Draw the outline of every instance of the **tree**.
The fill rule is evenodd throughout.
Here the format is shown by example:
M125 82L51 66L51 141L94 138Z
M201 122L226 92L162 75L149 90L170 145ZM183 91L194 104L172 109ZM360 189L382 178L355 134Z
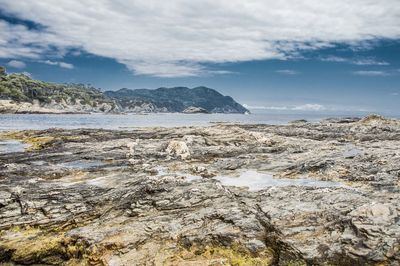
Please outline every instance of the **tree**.
M0 76L5 76L6 74L6 68L2 66L0 66Z

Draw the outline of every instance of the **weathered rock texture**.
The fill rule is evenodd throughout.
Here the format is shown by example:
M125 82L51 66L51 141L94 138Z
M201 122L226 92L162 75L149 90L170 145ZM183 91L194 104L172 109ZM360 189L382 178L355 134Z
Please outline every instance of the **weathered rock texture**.
M164 129L160 128L139 129L131 131L83 130L62 130L28 131L3 135L3 138L19 139L33 146L24 152L0 154L0 261L13 264L120 265L400 265L400 195L399 190L400 166L400 122L372 116L364 119L328 120L318 123L296 123L279 126L257 125L218 125L202 128L193 127ZM257 191L250 191L244 187L226 187L212 177L217 175L234 176L247 168L272 174L277 178L305 178L342 182L342 187L304 187L300 186L266 187Z

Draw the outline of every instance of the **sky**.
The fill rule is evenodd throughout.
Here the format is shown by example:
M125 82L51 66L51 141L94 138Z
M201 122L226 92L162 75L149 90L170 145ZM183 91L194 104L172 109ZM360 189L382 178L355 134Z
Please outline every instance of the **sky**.
M21 0L0 0L0 64L6 67L9 73L22 72L34 78L52 82L89 84L105 90L169 87L178 86L207 86L229 95L252 110L263 110L289 112L369 112L400 115L400 0L249 0L168 0L43 0L39 1Z

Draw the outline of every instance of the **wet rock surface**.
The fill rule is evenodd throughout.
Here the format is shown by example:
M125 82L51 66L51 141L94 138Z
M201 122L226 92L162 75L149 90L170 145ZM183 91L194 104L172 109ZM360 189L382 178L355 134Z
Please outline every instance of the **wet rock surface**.
M327 120L317 123L304 122L278 126L260 125L216 125L208 127L163 128L146 128L129 131L52 129L43 131L27 131L7 134L1 138L22 140L32 146L24 151L0 153L0 262L12 264L94 265L308 265L399 265L400 257L400 122L375 116L362 119ZM222 182L220 177L242 179L244 173L253 187L264 174L275 182L259 182L258 189L249 189L241 182L233 182L234 187ZM311 180L307 185L302 185L303 180Z

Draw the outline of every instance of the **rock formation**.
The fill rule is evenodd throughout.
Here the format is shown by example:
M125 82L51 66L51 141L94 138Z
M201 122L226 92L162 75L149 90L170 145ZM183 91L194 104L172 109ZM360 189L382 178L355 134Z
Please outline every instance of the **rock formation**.
M294 123L286 125L215 125L210 127L160 128L147 128L128 131L94 130L69 130L57 129L3 133L1 139L17 139L31 146L25 151L14 152L0 151L0 262L19 264L86 265L391 265L400 265L400 188L400 121L373 116L364 119L328 120L317 123ZM250 183L257 179L257 172L273 175L276 185L264 185L251 189L241 186L229 186L220 181L228 178L233 179L250 169L254 170L247 177ZM304 185L298 182L288 186L291 180L303 180Z
M168 154L176 156L182 159L186 159L190 157L190 154L189 149L187 145L184 141L179 141L174 140L170 141L166 149L166 151Z
M201 113L206 114L210 113L205 109L200 107L189 106L191 107L189 107L182 111L183 113L190 114L194 114Z

